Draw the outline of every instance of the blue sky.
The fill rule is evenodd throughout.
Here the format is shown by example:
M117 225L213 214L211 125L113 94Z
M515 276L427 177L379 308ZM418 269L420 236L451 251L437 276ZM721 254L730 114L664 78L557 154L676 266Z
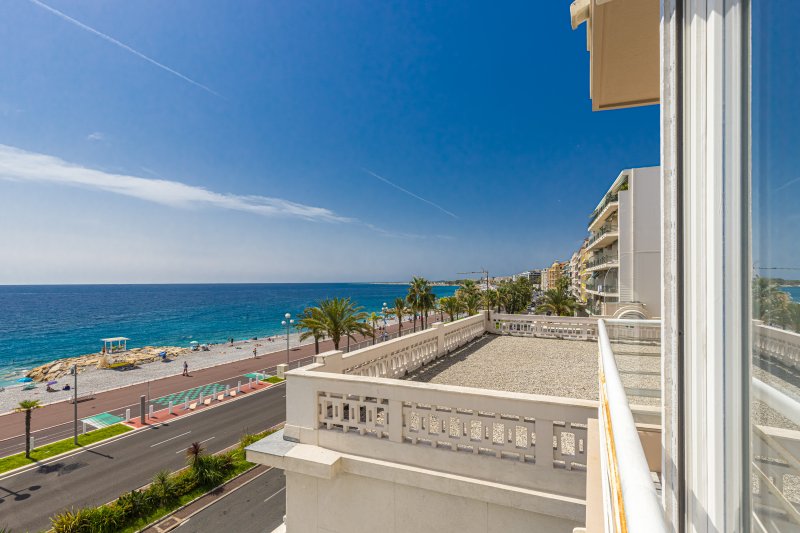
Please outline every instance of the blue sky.
M4 2L1 6L0 48L6 51L0 64L0 250L0 283L229 282L395 280L418 274L438 279L485 267L493 273L508 274L567 258L584 237L588 215L622 168L658 164L658 106L599 113L591 112L585 30L571 31L568 1L485 3L338 2L74 1Z

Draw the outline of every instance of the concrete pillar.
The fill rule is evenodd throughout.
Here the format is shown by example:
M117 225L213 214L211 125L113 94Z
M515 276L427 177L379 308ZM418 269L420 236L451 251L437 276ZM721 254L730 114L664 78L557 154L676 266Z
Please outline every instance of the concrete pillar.
M145 424L146 422L145 418L146 412L145 408L146 398L143 394L140 397L140 422L141 424Z
M237 393L241 393L241 381L240 379L237 383Z
M34 440L34 436L32 435L30 435L30 448L32 451L35 447Z
M226 384L225 389L225 397L226 397L230 396L230 385Z
M202 405L204 401L204 395L201 393L199 397L199 404Z
M173 402L171 401L169 401L168 408L168 412L171 416L173 413Z
M248 378L248 386L251 391L253 388L253 380L252 378Z
M125 412L125 422L129 422L130 420L130 408L127 408Z
M151 403L149 406L148 412L149 410L149 418L153 419L154 407Z
M278 365L277 366L277 377L282 378L280 379L285 379L285 373L287 369L288 371L288 365L286 364L280 364Z

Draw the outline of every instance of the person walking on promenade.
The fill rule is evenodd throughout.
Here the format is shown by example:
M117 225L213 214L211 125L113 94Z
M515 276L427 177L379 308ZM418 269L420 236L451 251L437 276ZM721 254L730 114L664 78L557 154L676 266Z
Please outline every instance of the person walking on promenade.
M253 354L254 358L257 358L257 349L255 346L253 349Z
M184 361L183 366L183 376L189 376L188 369L188 362L186 361Z

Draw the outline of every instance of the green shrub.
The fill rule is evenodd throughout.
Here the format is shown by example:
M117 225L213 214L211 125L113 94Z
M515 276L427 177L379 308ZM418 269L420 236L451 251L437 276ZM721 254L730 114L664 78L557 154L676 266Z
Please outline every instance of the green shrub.
M62 512L51 518L51 525L54 533L82 533L88 531L88 526L86 518L87 514L87 509L70 509Z
M126 522L126 518L122 510L117 505L113 504L84 510L84 519L86 526L84 529L94 533L112 533L118 531L123 527Z
M155 504L159 506L166 506L173 502L179 495L175 490L175 481L169 471L162 470L155 475L152 483L148 490Z
M120 496L114 504L121 512L126 519L138 518L150 512L153 508L151 497L148 491L134 490Z

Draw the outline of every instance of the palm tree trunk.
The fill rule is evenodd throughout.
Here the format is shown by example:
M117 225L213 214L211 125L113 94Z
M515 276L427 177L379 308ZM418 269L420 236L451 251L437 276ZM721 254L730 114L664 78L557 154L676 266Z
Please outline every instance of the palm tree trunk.
M318 336L314 336L315 346L315 354L318 355L319 353L319 338Z
M31 409L25 410L25 454L26 458L30 459L30 443L31 421Z
M403 317L402 316L398 316L398 337L401 337L402 335L402 321Z

